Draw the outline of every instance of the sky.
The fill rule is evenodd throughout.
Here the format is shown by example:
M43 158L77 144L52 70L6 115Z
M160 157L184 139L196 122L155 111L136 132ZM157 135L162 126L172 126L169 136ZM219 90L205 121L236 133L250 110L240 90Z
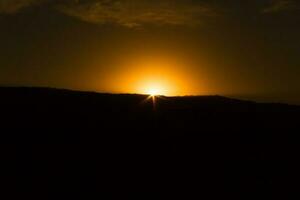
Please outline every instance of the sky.
M0 0L0 86L35 86L118 93L146 93L151 90L156 90L163 95L222 95L264 101L295 103L300 104L300 1L295 0L137 0Z

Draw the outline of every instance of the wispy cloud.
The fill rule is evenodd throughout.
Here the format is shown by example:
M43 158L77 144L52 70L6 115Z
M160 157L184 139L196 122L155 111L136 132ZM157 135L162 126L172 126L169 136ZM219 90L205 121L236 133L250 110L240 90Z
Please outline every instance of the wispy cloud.
M167 25L197 25L202 23L204 17L208 17L217 16L217 11L207 4L199 3L188 3L182 0L84 0L73 0L62 4L59 6L59 10L66 14L88 22L100 24L112 23L127 27L134 27L141 26L145 24Z
M265 7L262 11L262 13L268 14L269 13L276 13L286 11L297 9L298 9L299 4L292 0L273 0L270 4L269 6Z
M0 13L8 14L12 14L17 12L24 8L34 5L37 3L44 1L42 0L0 0Z
M14 14L28 7L41 3L45 3L45 6L50 6L65 14L90 23L101 24L115 24L127 27L135 27L142 26L146 24L165 25L188 25L195 26L203 23L207 17L213 17L218 15L218 11L205 1L181 0L0 0L0 14Z

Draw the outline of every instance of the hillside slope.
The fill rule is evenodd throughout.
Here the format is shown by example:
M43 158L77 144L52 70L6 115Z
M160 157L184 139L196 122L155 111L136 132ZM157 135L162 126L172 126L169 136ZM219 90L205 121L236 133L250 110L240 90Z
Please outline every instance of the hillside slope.
M6 187L13 195L28 196L35 199L52 199L58 197L85 199L97 198L110 199L195 199L212 199L228 197L232 199L253 199L259 197L275 199L285 198L297 191L295 174L299 166L299 125L300 107L281 104L262 104L216 96L182 97L157 97L155 103L145 95L114 95L41 88L0 88L1 132L1 155L6 164L3 177L6 182Z

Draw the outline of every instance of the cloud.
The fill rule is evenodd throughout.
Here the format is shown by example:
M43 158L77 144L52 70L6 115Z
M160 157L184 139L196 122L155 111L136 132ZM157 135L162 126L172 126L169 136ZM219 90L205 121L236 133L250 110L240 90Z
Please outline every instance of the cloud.
M77 18L81 20L93 23L100 24L112 23L127 27L138 27L146 24L165 25L197 25L203 23L203 18L208 17L217 16L217 11L207 4L201 3L189 3L185 0L71 0L59 5L59 10L66 14Z
M296 2L292 0L273 0L270 5L262 10L262 13L268 14L271 13L276 13L286 11L297 9L298 9L298 6Z
M185 25L196 26L205 22L205 18L214 17L218 15L218 13L212 5L208 4L206 0L200 0L196 1L192 0L0 0L0 14L14 14L24 9L37 4L42 4L51 8L53 8L69 16L77 18L77 19L91 23L100 24L115 24L131 28L142 26L147 24L160 25Z
M41 2L43 0L0 0L0 14L12 14L16 13L22 9L36 4L37 3Z

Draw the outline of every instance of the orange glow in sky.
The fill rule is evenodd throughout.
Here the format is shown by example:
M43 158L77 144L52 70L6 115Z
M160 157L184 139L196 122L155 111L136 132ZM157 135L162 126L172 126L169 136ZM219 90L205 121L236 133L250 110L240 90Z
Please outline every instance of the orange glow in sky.
M192 74L188 74L185 68L178 63L165 59L146 59L144 58L136 60L133 64L128 64L121 70L120 70L111 76L115 77L110 80L114 80L106 84L114 87L112 90L116 92L125 93L129 93L146 94L153 95L178 96L192 94L193 90L197 85L193 81Z

